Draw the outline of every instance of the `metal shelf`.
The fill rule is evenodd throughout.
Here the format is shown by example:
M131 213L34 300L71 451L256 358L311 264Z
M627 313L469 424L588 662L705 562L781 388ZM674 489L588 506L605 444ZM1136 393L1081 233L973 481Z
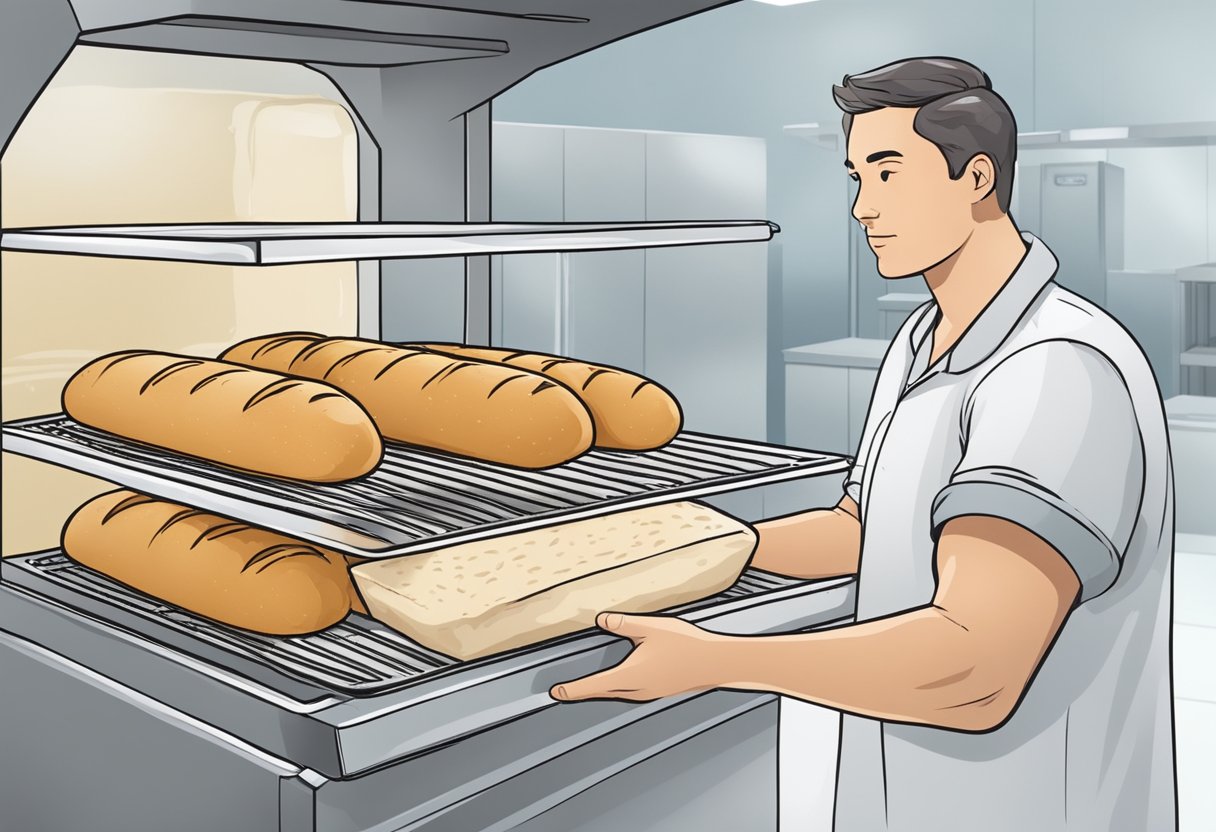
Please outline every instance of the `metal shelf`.
M783 130L786 135L806 141L821 149L834 151L839 148L843 137L840 129L834 126L822 126L816 122L793 124L783 126Z
M274 636L235 628L166 604L69 559L60 549L17 557L7 563L13 584L69 602L73 606L119 623L142 619L142 627L156 629L162 644L177 644L205 660L217 661L231 668L237 659L243 675L285 695L315 700L327 695L368 696L402 688L424 677L462 664L465 668L493 666L495 658L462 662L426 647L358 612L321 632L295 636ZM747 568L732 586L717 594L664 611L670 613L720 613L753 606L763 594L766 600L805 597L812 582ZM568 634L546 642L568 642L578 638ZM528 652L528 648L516 648L512 653Z
M496 57L510 52L507 42L500 39L452 37L354 29L324 25L307 25L293 22L183 16L178 18L152 21L135 25L82 33L79 42L87 44L204 55L216 55L355 66L385 67L474 58Z
M1216 397L1196 395L1178 395L1165 400L1165 409L1171 430L1181 428L1211 432L1216 431Z
M70 0L82 43L141 49L345 65L383 67L507 54L509 41L526 40L533 29L553 37L556 31L570 37L570 28L587 28L592 21L583 2L545 2L540 14L533 4L516 2L467 2L459 0L397 2L393 0L336 3L322 0L294 0L289 4L271 0ZM597 9L596 20L612 17Z
M891 292L877 298L878 308L885 311L905 311L910 312L926 302L933 300L933 296L928 292L917 293Z
M1171 123L1117 127L1087 128L1053 131L1024 132L1017 135L1018 147L1025 150L1054 149L1131 148L1216 145L1216 122L1201 122ZM808 142L822 149L834 151L841 145L842 133L834 126L826 126L816 122L784 125L785 134Z
M1066 130L1019 133L1017 139L1019 148L1026 150L1043 149L1088 149L1131 148L1216 145L1216 122L1202 122L1170 123L1117 127L1085 128Z
M629 641L591 629L465 663L433 654L375 621L353 614L341 624L315 635L285 638L247 634L162 605L49 551L6 559L0 590L0 630L40 643L74 661L88 661L95 671L247 740L270 753L333 777L348 777L553 706L549 686L616 665L630 649ZM714 632L749 635L801 631L842 622L854 614L855 583L852 577L817 580L792 579L748 568L734 586L716 596L667 611ZM678 700L667 699L629 710L666 707Z
M1216 346L1197 346L1188 349L1182 352L1180 360L1183 366L1216 368Z
M1193 266L1180 268L1176 270L1177 279L1184 282L1205 283L1216 283L1216 263L1206 263Z
M850 337L788 348L783 351L786 364L806 364L873 369L877 369L890 345L890 339Z
M78 424L61 413L3 424L3 450L87 473L142 492L257 525L353 555L378 558L408 554L638 507L842 471L849 467L846 457L756 442L683 432L665 447L647 452L591 451L570 462L542 470L525 470L386 442L384 459L375 471L357 480L339 484L314 484L257 476L134 442Z
M386 259L623 249L769 241L780 228L764 220L734 221L528 224L488 223L421 224L411 223L145 225L10 229L0 232L0 246L3 250L257 266L372 259Z

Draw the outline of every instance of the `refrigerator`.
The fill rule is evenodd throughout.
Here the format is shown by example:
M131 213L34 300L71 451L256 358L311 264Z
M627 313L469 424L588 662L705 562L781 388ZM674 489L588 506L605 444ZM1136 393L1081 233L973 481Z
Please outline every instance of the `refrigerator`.
M1107 273L1123 269L1124 226L1123 171L1118 166L1105 162L1084 162L1018 166L1018 208L1015 220L1020 228L1042 238L1051 248L1059 262L1056 282L1104 308L1107 303Z

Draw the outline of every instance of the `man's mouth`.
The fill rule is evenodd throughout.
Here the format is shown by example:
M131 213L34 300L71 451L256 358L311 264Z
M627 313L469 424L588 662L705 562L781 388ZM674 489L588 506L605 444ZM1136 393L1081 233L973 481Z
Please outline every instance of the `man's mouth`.
M869 244L874 247L880 247L885 245L886 241L895 237L893 234L887 235L868 234L867 237Z

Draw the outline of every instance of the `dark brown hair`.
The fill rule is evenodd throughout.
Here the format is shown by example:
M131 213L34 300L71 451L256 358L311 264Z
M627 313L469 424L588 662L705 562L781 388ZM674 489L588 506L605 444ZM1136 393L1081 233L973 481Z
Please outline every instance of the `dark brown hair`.
M860 74L844 76L842 84L832 86L836 103L843 112L843 128L847 139L854 115L889 107L917 108L913 124L915 132L939 148L946 160L951 178L960 178L968 162L980 153L990 156L996 168L995 191L1000 209L1008 213L1012 192L1017 130L1015 119L1006 102L992 90L989 77L972 64L953 58L932 57L902 60Z

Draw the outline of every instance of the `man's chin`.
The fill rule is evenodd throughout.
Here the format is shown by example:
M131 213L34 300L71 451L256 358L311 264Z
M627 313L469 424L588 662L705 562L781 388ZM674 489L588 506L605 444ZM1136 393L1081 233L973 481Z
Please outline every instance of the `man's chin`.
M923 269L919 268L910 268L907 264L899 263L885 262L880 258L877 263L877 269L880 275L886 279L900 279L910 277L917 276L923 273Z

